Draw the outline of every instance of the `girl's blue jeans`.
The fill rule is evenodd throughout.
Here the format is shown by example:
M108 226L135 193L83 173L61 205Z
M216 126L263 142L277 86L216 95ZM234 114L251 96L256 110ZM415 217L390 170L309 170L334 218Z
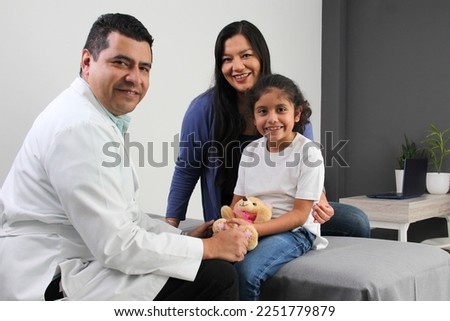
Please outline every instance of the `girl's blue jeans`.
M254 250L247 253L244 260L235 264L237 270L239 275L239 288L240 300L258 300L260 295L260 288L262 283L274 275L283 265L304 254L310 250L315 239L315 235L302 227L294 232L290 231L260 238L257 246Z

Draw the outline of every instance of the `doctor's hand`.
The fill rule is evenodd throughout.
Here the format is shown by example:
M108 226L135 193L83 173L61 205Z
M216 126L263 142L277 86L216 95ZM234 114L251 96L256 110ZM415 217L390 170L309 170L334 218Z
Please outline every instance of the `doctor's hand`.
M213 220L204 223L187 233L188 237L189 236L200 238L208 238L212 236L212 226L214 222L214 220Z
M248 243L247 238L242 230L234 228L232 229L225 230L207 239L203 239L204 250L203 253L203 259L222 259L231 262L235 262L242 261L244 257L247 252L247 247Z

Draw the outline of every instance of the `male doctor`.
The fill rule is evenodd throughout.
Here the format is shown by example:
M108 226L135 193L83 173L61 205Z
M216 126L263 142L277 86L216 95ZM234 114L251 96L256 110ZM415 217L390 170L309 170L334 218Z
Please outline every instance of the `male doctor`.
M1 189L0 200L0 300L232 300L237 299L236 273L230 262L241 261L245 255L247 242L243 233L236 229L227 231L210 238L200 238L211 223L202 224L188 236L181 235L181 231L161 221L152 219L139 208L137 196L139 187L134 169L124 161L116 166L105 166L105 162L110 160L103 152L104 145L113 142L123 161L126 156L123 135L129 124L129 115L147 92L152 64L152 37L141 23L132 16L121 14L107 14L99 17L92 27L82 52L80 76L39 115L28 134Z

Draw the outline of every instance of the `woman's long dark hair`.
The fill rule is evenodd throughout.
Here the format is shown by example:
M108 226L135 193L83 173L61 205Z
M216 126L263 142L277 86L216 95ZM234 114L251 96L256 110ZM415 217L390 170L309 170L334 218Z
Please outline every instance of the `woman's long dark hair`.
M224 45L227 40L236 35L243 35L249 42L256 55L260 62L261 68L260 77L271 73L270 53L266 42L262 34L258 28L250 22L244 20L231 23L222 29L217 38L215 46L215 84L213 88L214 93L215 119L215 139L219 153L223 155L224 163L219 170L219 174L216 183L222 191L222 204L228 204L230 203L236 181L239 162L241 153L239 143L239 137L244 130L246 125L245 120L240 114L238 109L237 92L228 82L225 78L222 72L222 62L224 51Z

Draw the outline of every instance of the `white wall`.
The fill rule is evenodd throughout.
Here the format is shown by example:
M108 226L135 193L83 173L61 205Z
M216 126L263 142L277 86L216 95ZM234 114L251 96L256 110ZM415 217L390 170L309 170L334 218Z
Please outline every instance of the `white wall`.
M179 130L184 112L191 100L210 86L213 76L213 49L217 34L225 25L233 21L245 19L254 23L264 34L272 54L272 70L295 79L312 105L313 113L312 119L316 141L319 137L321 81L321 23L322 1L316 0L230 0L224 1L202 0L107 0L99 1L85 0L71 1L49 0L32 1L20 0L1 0L0 5L0 37L1 41L0 60L2 74L0 78L0 90L2 119L0 127L0 183L4 180L16 154L33 120L51 100L71 83L78 73L81 50L91 25L100 14L111 12L120 12L134 15L145 24L155 39L154 48L154 65L152 69L150 89L146 97L132 114L133 120L130 130L130 140L145 145L154 144L154 162L162 162L163 145L168 144L168 165L160 167L150 167L147 155L143 158L145 166L137 168L141 181L141 204L145 211L161 214L165 212L166 200L173 169L174 152L170 144ZM201 219L200 193L197 188L191 201L188 216ZM137 149L132 149L137 166ZM146 146L145 153L150 151Z

